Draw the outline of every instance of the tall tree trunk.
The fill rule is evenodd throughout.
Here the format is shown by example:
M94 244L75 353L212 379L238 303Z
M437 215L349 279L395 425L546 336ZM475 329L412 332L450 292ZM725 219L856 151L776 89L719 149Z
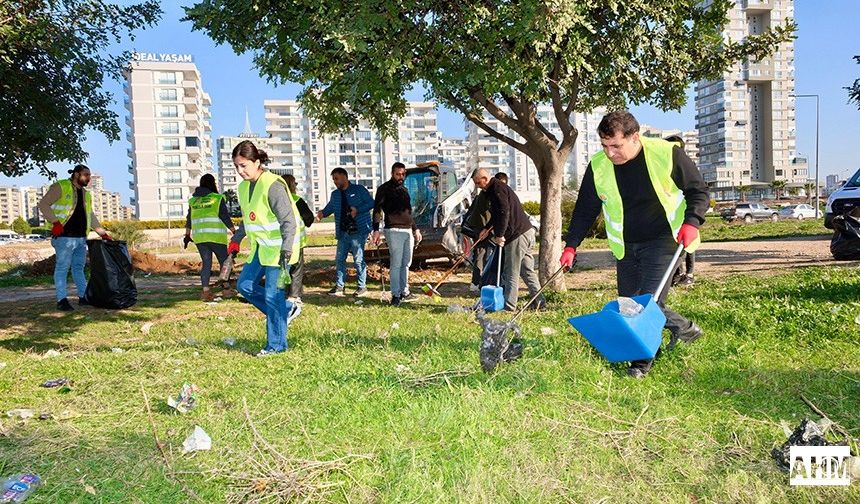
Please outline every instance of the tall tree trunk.
M563 170L570 152L562 154L554 151L545 154L537 159L533 158L539 175L541 194L540 238L539 243L538 268L540 280L542 284L558 269L558 260L562 252L561 237L562 219L569 216L561 216L561 206L563 183ZM559 276L549 287L556 290L564 290L563 276Z

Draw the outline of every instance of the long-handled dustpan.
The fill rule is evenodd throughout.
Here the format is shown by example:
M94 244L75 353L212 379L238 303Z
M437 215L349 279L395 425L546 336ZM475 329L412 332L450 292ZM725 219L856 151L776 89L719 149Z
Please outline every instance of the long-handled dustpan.
M610 362L620 362L653 359L662 342L662 333L666 320L665 316L657 303L657 299L663 290L677 265L677 261L685 247L680 243L654 294L646 294L631 298L643 307L639 313L631 316L621 314L617 300L611 301L599 312L568 318L569 323L584 336L594 348Z

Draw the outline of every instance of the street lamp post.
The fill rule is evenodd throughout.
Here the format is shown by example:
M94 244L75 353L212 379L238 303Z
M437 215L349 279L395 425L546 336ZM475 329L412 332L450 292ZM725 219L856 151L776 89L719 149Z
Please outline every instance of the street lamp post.
M815 218L818 219L820 210L820 199L819 176L819 94L796 94L795 98L815 98L816 110L816 130L815 153L815 202L816 200L815 209Z

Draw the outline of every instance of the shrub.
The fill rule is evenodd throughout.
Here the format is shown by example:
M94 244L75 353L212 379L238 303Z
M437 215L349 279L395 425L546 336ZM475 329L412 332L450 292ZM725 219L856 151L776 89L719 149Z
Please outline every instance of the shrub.
M139 222L135 221L115 221L113 222L103 224L103 227L111 232L112 237L118 240L122 240L126 242L129 249L133 249L137 247L138 244L146 239L146 235L138 226Z
M32 229L30 225L20 216L14 220L12 224L12 228L16 233L24 235L26 234L30 234Z
M522 204L523 210L528 214L532 216L536 216L540 215L540 202L528 201L523 203Z

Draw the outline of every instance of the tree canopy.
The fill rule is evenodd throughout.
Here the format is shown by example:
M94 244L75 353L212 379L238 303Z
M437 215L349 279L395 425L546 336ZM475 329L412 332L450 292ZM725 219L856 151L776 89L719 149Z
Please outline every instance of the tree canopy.
M849 103L854 102L860 110L860 78L857 78L851 86L844 88L848 91L849 99ZM853 57L859 65L860 63L860 55L856 56Z
M396 137L396 119L406 111L405 93L418 82L426 89L426 98L458 111L488 134L527 154L534 161L540 179L542 197L540 261L542 278L560 251L559 235L563 167L578 136L571 115L603 106L615 109L646 102L667 110L683 106L689 85L697 80L719 78L736 63L767 57L782 42L793 40L795 27L790 21L775 29L737 41L723 36L731 0L714 0L706 9L699 0L629 0L623 1L507 0L375 0L359 2L339 0L299 0L291 2L268 0L201 0L186 10L187 19L219 43L227 43L238 53L251 52L261 75L276 83L297 82L305 86L299 98L306 113L315 118L323 131L347 130L363 118L384 134ZM535 110L540 103L552 104L551 125L540 121ZM484 121L487 113L515 134L494 130Z
M151 25L158 20L161 12L158 1L150 0L127 6L84 0L23 0L0 2L0 135L5 141L4 149L0 150L0 174L17 176L36 169L48 175L47 163L55 161L83 162L86 157L82 144L87 129L94 129L113 141L119 139L120 128L117 114L110 110L112 95L102 89L105 78L119 79L130 58L127 52L111 51L110 45L121 41L123 36L133 36L133 31Z

